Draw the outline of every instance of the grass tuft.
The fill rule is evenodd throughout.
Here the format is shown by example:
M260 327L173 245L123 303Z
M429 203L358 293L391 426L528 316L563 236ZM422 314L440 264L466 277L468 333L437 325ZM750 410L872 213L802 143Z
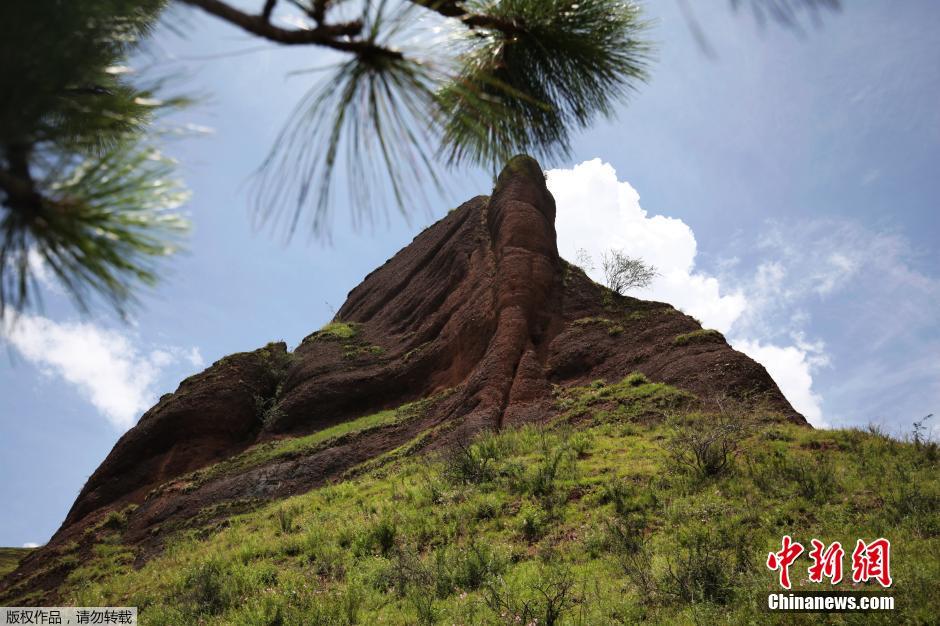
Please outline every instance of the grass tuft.
M704 343L724 343L725 339L723 335L718 331L713 329L700 329L688 333L677 335L673 340L673 344L677 346Z

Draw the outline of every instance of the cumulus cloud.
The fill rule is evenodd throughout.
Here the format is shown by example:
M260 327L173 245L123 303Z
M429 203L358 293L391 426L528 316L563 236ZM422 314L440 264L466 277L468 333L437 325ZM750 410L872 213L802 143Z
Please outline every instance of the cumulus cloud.
M719 278L696 268L697 245L693 231L682 220L662 215L651 215L641 207L639 194L628 182L618 180L614 167L595 158L568 169L555 169L547 172L547 183L557 203L556 227L560 254L570 260L577 260L582 249L595 260L594 267L584 268L595 281L604 282L599 260L605 251L621 250L629 256L638 257L655 266L660 274L647 290L636 295L670 303L700 320L705 327L714 328L726 334L733 333L732 345L764 365L793 406L816 425L824 424L820 397L813 389L813 371L827 363L824 346L808 342L798 333L792 333L789 345L778 345L768 340L773 334L740 334L739 327L757 330L762 312L777 309L769 304L789 299L786 295L787 268L781 262L771 261L759 265L753 277L742 287L730 289ZM831 292L856 270L858 264L844 254L832 253L809 280L816 291L822 294ZM725 270L737 266L738 259L731 259L722 264ZM791 312L796 320L803 312L795 310ZM767 240L761 244L769 246L776 242Z
M146 349L136 345L134 337L128 334L100 327L88 322L59 322L37 315L21 314L13 318L7 319L0 332L21 355L48 375L60 377L73 386L116 427L123 430L133 425L141 413L152 405L156 396L155 387L165 369L183 360L193 367L201 367L202 359L197 348L186 350L175 347L165 347Z
M813 369L826 362L820 349L807 345L778 346L771 344L762 344L759 340L738 339L731 342L734 348L746 354L763 365L777 384L781 391L795 409L804 415L811 424L818 427L827 427L827 423L823 418L821 397L813 391Z
M747 300L741 291L722 290L717 278L696 270L695 261L697 246L693 231L682 220L662 215L650 215L641 207L637 191L627 182L618 180L614 167L597 159L580 163L571 169L555 169L548 172L548 185L557 202L556 226L560 254L570 260L576 259L579 250L586 250L595 261L596 268L588 269L589 276L599 282L604 282L599 260L606 251L619 250L632 257L639 257L655 266L659 274L648 289L638 294L645 298L666 301L701 320L705 326L728 332L747 306Z

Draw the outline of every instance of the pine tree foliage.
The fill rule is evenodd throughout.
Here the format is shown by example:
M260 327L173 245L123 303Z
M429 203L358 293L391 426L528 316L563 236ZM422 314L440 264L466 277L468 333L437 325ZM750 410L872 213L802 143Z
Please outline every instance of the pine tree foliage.
M504 0L494 3L476 2L463 5L469 10L486 17L470 36L469 52L460 56L461 72L442 87L440 95L446 126L443 146L451 160L498 165L516 153L527 153L550 159L569 156L571 131L588 126L598 115L609 116L614 106L647 77L646 68L652 46L642 38L646 25L636 4L606 0Z
M733 9L748 9L762 26L771 20L790 27L799 27L805 18L819 22L824 11L836 11L841 9L841 0L730 0Z
M247 12L219 0L181 0L257 36L285 45L319 45L347 55L345 60L328 70L296 109L260 170L255 203L259 219L281 225L289 237L300 227L303 216L314 234L327 230L337 159L345 160L350 203L357 223L376 211L370 200L378 189L389 191L405 214L415 203L413 192L438 181L440 166L481 166L495 171L516 153L528 153L550 162L569 156L572 134L614 111L647 77L652 51L640 5L628 0L368 0L260 0L258 13ZM726 7L751 10L760 23L769 18L792 26L805 14L839 8L839 0L728 0ZM282 26L300 22L300 29Z
M151 30L166 4L165 0L84 0L80 2L33 0L0 4L0 163L0 316L9 306L18 311L35 301L37 275L53 275L82 308L92 293L104 297L123 313L137 283L150 284L156 279L155 261L176 249L185 221L172 211L185 196L172 177L172 164L146 143L144 135L158 111L181 101L157 99L155 84L147 89L129 81L126 58Z
M652 46L642 38L646 27L637 4L620 0L472 0L465 2L427 0L362 2L359 18L345 21L355 3L324 0L268 1L253 15L216 0L182 0L260 37L288 45L310 43L346 53L346 59L330 69L300 103L259 172L255 202L259 219L275 222L292 234L306 217L310 230L318 234L327 229L336 162L344 159L355 219L370 217L375 208L368 202L377 189L388 190L404 212L417 203L413 193L437 182L443 164L481 166L495 170L520 151L551 159L569 154L571 133L610 113L645 77ZM294 30L279 26L287 15L305 20L307 28Z
M438 174L433 162L436 91L441 76L430 65L392 51L388 43L410 28L416 10L410 5L392 10L385 1L378 3L363 19L365 49L330 69L325 77L301 101L275 142L275 146L260 169L255 190L259 221L276 223L282 217L288 234L295 232L305 211L313 207L309 214L313 232L322 233L327 229L334 170L338 160L344 160L353 220L358 223L373 216L371 203L374 191L386 183L401 209L429 184L440 186ZM383 172L388 174L384 181L377 177Z
M259 171L256 199L258 219L279 225L289 235L302 228L327 233L338 162L342 163L356 223L374 215L373 197L390 191L402 213L409 213L429 183L440 185L441 165L497 167L515 153L526 152L550 161L568 156L572 134L614 111L646 78L652 51L640 7L630 0L244 0L236 6L220 0L174 0L217 17L250 34L281 45L322 47L340 58L300 102ZM151 146L152 122L159 111L183 102L159 98L160 84L145 86L128 78L126 59L154 27L171 0L31 0L0 3L0 264L0 317L8 306L19 311L36 299L36 276L53 274L82 307L94 293L124 311L136 288L156 280L159 260L177 248L186 223L176 211L185 194L172 177L173 166ZM839 7L839 0L726 0L733 9L749 7L756 17L793 25L805 14Z

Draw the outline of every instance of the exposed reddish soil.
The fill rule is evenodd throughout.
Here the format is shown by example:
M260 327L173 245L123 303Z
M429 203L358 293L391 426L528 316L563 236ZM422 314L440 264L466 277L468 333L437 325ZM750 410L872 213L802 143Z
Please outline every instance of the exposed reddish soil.
M345 341L320 332L308 336L290 356L282 343L253 352L232 355L182 383L127 432L88 481L58 532L46 547L33 553L0 586L0 601L15 583L44 570L28 583L32 591L54 590L67 572L51 566L59 549L70 541L86 542L85 529L130 503L138 505L123 531L124 542L137 546L140 563L160 547L166 535L198 517L200 523L223 519L234 511L298 493L344 475L350 469L427 433L424 445L438 445L456 432L550 418L559 412L552 402L552 385L571 386L602 378L612 383L635 371L693 393L705 402L725 395L770 409L784 419L804 424L761 365L733 349L718 335L687 343L675 342L676 336L700 329L699 323L668 305L619 296L599 286L558 256L554 226L555 206L537 161L519 156L505 167L491 196L473 198L430 227L352 290L335 319L354 326L357 335ZM451 389L411 420L344 438L331 447L192 485L177 478L268 440L309 433L343 421L437 394Z

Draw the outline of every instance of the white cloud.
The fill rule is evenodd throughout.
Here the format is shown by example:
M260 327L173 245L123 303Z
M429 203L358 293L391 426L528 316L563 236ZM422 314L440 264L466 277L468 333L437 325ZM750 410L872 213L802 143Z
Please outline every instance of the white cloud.
M723 293L717 279L694 269L697 246L693 232L682 220L661 215L650 216L640 205L638 193L628 182L618 181L614 167L595 158L570 168L548 171L548 186L556 200L557 208L556 226L560 253L565 258L575 260L578 250L585 249L596 262L608 250L621 250L627 255L641 258L656 267L660 275L646 291L637 294L650 299L667 301L701 320L705 326L727 332L746 308L747 302L742 292ZM603 276L598 266L588 272L594 280L602 282Z
M146 350L135 344L131 335L100 327L88 322L57 322L41 316L22 314L7 319L0 332L20 354L47 374L60 377L73 386L86 398L115 426L123 430L133 425L141 413L153 404L156 396L155 387L163 371L170 366L184 360L197 367L201 364L201 356L195 347L188 351L173 346Z
M205 362L203 357L199 348L194 346L188 351L184 354L186 359L193 367L200 368L204 366Z
M859 264L857 260L848 257L845 253L837 252L833 252L828 257L820 270L813 276L816 283L814 290L821 295L826 295L830 293L854 274L857 269Z
M558 169L547 171L547 184L556 200L559 253L574 261L582 248L597 262L606 250L619 250L655 265L660 274L647 291L636 294L645 298L666 301L699 319L705 327L715 328L726 334L738 329L744 319L750 322L745 326L752 330L771 326L754 323L764 310L773 309L769 303L787 299L785 285L788 273L784 264L774 261L761 263L746 290L732 290L722 285L719 278L696 269L697 244L691 228L681 220L663 215L651 215L639 205L639 193L627 182L618 180L614 167L595 158L568 169ZM828 363L823 344L807 342L801 334L791 333L792 345L777 345L767 340L772 334L738 334L731 344L765 366L791 404L817 426L823 424L821 399L813 390L813 369ZM833 253L811 282L819 293L827 293L837 287L858 266L849 257ZM718 265L726 270L737 267L740 263L736 257ZM603 276L599 266L587 271L594 280L602 282ZM794 309L791 313L795 321L806 313Z
M828 426L823 418L821 397L813 391L813 370L826 362L821 345L809 344L797 341L797 345L783 347L771 344L764 344L756 340L732 340L733 347L749 356L763 365L794 408L805 416L812 425L819 427Z
M40 544L32 542L27 542L22 545L23 548L35 548L39 547Z

